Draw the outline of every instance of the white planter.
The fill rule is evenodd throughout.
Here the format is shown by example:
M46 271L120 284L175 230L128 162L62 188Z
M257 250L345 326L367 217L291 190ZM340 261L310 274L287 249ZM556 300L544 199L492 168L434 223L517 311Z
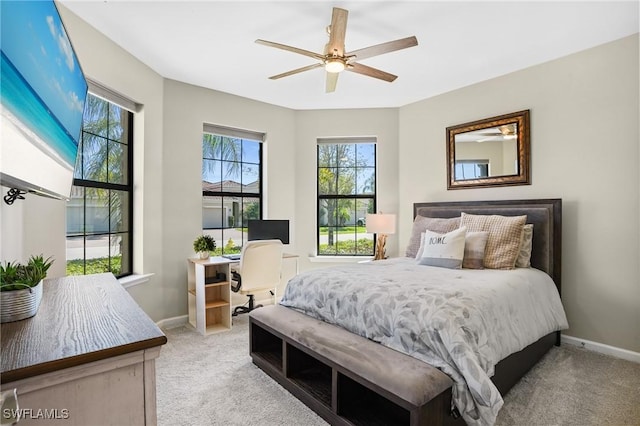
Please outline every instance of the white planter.
M34 287L22 290L4 291L0 292L0 323L12 322L29 318L35 315L41 302L43 291L43 282L42 280Z
M200 251L199 253L198 251L199 258L203 260L208 259L210 256L210 252L208 251Z

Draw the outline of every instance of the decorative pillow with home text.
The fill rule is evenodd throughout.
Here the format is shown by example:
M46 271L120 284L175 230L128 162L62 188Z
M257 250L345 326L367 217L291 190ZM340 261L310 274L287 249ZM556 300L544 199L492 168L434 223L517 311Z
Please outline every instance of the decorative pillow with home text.
M422 255L418 261L419 264L424 265L441 267L453 269L461 269L464 255L465 243L466 227L461 227L450 232L442 234L427 230L424 232L423 247L423 251Z
M446 233L458 228L460 224L460 217L448 218L435 218L420 216L416 216L414 221L410 238L406 251L406 256L409 257L419 258L418 254L421 244L421 238L423 233L427 230L439 233Z

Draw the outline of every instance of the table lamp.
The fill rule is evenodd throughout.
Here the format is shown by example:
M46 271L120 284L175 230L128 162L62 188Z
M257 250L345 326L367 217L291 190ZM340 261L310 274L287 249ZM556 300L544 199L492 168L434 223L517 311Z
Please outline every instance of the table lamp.
M374 254L375 252L374 260L378 260L385 259L385 248L387 235L395 233L396 221L396 214L388 214L379 213L375 214L366 214L366 229L368 233L373 233L377 234L377 239Z

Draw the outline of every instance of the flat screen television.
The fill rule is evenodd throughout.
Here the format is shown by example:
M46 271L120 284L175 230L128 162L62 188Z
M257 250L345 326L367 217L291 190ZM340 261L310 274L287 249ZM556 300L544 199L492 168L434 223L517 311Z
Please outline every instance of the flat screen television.
M87 83L54 1L0 1L1 31L1 85L0 98L1 136L0 185L61 199L69 199L81 130L84 107L88 88Z
M289 220L248 220L248 241L255 240L277 239L281 240L283 244L289 244Z

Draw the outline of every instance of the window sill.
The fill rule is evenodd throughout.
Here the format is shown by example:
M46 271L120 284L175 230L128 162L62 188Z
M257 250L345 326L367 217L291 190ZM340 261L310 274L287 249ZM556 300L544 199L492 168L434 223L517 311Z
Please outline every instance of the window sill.
M139 285L149 281L149 278L153 276L153 272L148 274L134 274L118 279L118 280L125 289Z
M373 259L373 256L309 256L308 258L310 262L315 263L356 263L364 261L368 261Z

